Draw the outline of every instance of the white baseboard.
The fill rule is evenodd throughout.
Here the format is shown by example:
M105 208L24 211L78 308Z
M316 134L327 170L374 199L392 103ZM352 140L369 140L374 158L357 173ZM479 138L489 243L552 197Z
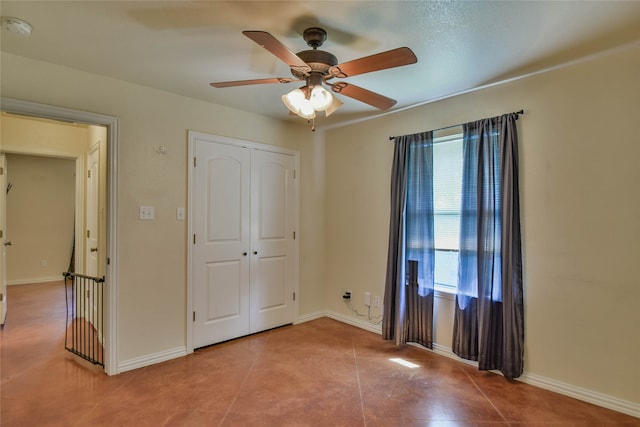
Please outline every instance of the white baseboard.
M316 312L307 314L302 316L297 316L299 317L295 320L294 324L298 324L303 323L314 320L324 317L326 317L326 313L323 311L319 312Z
M361 319L355 318L351 316L336 312L330 311L325 313L325 316L341 322L349 324L353 326L361 328L380 335L382 334L382 329L381 325L375 325Z
M518 380L522 382L548 390L580 400L599 406L639 418L640 418L640 403L636 403L603 394L576 386L568 384L538 375L525 372Z
M187 352L186 347L182 346L156 353L135 358L124 361L119 364L117 372L120 373L148 366L180 357L186 356Z
M60 275L58 276L46 277L42 277L27 279L22 279L8 280L7 283L8 286L17 285L31 284L51 282L55 282L64 280L64 276Z
M538 375L525 372L517 380L522 382L599 406L632 416L640 418L640 403L635 403L558 381ZM381 334L381 327L369 324L367 322L335 312L325 312L326 316L335 320L376 333ZM420 345L409 343L427 351L431 351L438 354L472 366L478 366L477 362L466 360L461 358L454 353L451 348L434 343L433 351Z

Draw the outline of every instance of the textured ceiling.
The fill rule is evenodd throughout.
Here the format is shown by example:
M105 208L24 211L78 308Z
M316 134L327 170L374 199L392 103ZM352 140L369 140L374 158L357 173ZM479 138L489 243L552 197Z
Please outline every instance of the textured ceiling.
M286 65L243 35L241 30L263 30L270 33L295 52L308 49L301 35L306 27L321 26L328 31L328 39L322 47L343 62L402 46L410 47L419 59L417 64L355 76L344 80L399 101L394 109L415 105L560 65L619 46L640 41L640 1L613 2L441 1L259 1L1 1L1 15L17 17L32 23L33 33L28 39L2 30L1 47L2 51L116 78L238 109L289 120L304 120L289 116L279 97L301 83L277 84L218 89L212 88L209 82L291 76ZM323 126L381 113L367 104L338 95L345 105L329 118L318 118L316 125Z

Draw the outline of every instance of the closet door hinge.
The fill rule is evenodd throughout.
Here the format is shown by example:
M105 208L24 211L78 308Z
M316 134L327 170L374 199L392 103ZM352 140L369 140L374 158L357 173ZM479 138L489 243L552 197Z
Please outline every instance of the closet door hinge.
M0 302L2 302L4 298L4 297L3 293L0 293Z
M293 301L297 300L296 299L296 294L297 293L293 292Z
M196 167L197 165L197 159L195 156L193 159L193 167Z
M296 173L297 175L295 168L293 171L293 178L296 179Z
M2 167L0 167L0 176L3 175L4 175L4 168Z
M195 322L196 318L196 313L197 312L193 311L192 316L193 322Z
M293 231L293 240L297 239L296 238L296 231Z
M89 238L90 238L90 230L87 230L86 233L86 237Z
M89 170L87 171L88 175L88 178L91 178L91 170Z
M196 242L196 234L193 234L193 243L195 246Z

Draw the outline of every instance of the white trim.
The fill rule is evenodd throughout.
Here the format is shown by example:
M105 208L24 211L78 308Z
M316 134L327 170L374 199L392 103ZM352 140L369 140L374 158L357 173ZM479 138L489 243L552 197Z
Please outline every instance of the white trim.
M108 155L108 214L107 257L110 261L106 267L106 280L107 294L105 300L105 330L107 339L105 343L105 372L110 375L118 374L117 364L118 298L118 291L117 280L118 276L117 259L117 195L118 179L117 174L119 130L119 119L115 117L94 113L15 99L0 97L0 110L17 114L63 121L79 122L107 127Z
M118 372L120 373L136 369L171 360L177 358L187 356L187 351L186 347L182 346L171 349L135 358L124 361L118 365Z
M640 403L636 403L599 393L580 387L558 381L535 374L525 373L517 379L522 382L567 396L599 406L639 418L640 418Z
M295 321L294 324L299 324L319 319L323 317L327 317L327 315L324 311L321 311L317 312L311 313L301 316L297 316Z
M336 312L332 311L328 311L325 315L330 318L357 327L361 328L380 335L382 334L382 325L374 325L365 321L351 316Z

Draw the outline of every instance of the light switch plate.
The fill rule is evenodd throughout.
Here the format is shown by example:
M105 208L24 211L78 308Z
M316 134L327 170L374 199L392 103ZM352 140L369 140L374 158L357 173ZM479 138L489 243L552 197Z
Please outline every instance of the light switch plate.
M139 211L139 219L142 220L153 220L155 216L154 210L154 206L140 206Z
M176 210L176 220L181 221L183 221L185 218L185 208L181 207L178 207Z

